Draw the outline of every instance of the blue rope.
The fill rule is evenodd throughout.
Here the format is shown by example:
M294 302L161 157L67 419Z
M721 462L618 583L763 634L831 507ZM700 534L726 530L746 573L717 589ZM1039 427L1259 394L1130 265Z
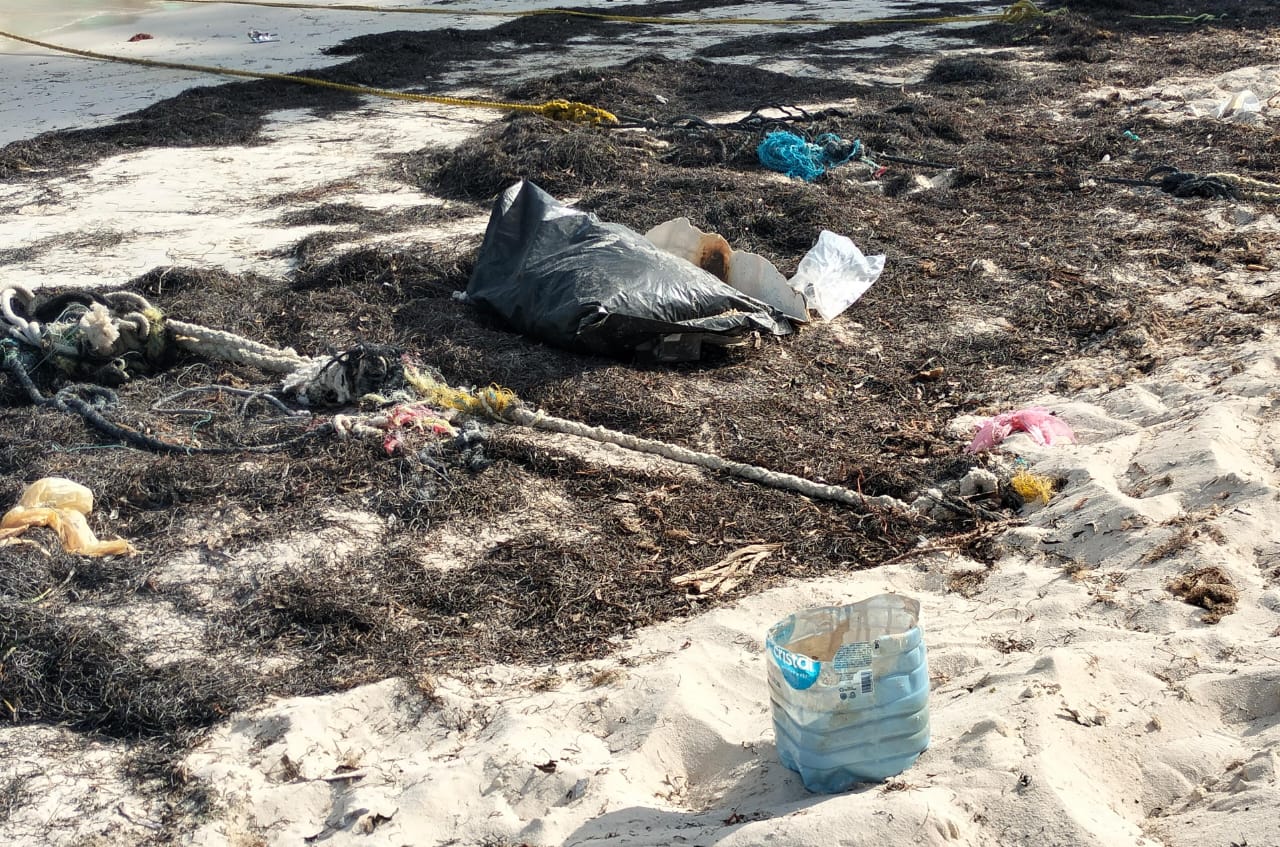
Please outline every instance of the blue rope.
M774 131L764 138L756 150L763 167L812 183L829 168L843 164L861 155L863 148L859 140L849 142L834 134L828 133L818 136L815 142L809 142L797 134L787 131Z

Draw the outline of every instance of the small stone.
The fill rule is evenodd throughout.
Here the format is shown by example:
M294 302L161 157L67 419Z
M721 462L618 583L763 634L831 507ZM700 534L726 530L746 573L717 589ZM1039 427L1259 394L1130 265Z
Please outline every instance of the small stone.
M934 176L929 182L930 187L936 190L945 190L950 188L954 185L956 177L956 173L955 169L947 169Z
M989 259L982 258L973 260L969 267L970 272L976 274L989 278L997 276L1000 271L999 266L993 261Z
M994 493L998 488L998 479L994 473L982 468L973 468L959 483L958 492L961 497L971 497L977 495L985 495Z

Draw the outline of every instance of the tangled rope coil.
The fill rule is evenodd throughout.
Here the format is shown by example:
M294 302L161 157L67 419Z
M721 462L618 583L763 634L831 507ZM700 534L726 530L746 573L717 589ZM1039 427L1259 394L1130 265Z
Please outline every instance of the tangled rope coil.
M107 418L103 413L119 403L115 392L103 386L75 384L64 387L50 397L45 397L35 384L18 353L18 346L9 338L0 341L0 367L17 381L33 404L76 415L103 433L135 448L162 453L217 455L278 452L301 442L326 434L332 428L323 426L281 441L264 445L216 446L212 447L177 444L121 425Z

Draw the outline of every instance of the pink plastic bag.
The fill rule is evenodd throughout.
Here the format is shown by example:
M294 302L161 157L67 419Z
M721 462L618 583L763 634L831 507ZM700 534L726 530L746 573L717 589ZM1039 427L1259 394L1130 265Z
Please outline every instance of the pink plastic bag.
M990 450L1001 443L1011 432L1020 431L1027 432L1036 443L1043 446L1051 446L1058 440L1076 444L1077 440L1069 425L1043 407L1031 407L1017 411L999 414L981 424L966 451L972 453Z

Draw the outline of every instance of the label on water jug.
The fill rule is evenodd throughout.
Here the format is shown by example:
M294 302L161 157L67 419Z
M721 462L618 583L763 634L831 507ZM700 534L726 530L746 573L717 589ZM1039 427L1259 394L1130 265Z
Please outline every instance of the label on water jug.
M794 653L773 643L769 645L774 660L788 684L795 690L805 690L814 685L818 679L820 671L820 663L806 656Z
M873 652L872 644L868 642L844 644L835 654L832 663L838 678L838 688L841 700L851 700L870 696L873 692L873 674L871 668Z

